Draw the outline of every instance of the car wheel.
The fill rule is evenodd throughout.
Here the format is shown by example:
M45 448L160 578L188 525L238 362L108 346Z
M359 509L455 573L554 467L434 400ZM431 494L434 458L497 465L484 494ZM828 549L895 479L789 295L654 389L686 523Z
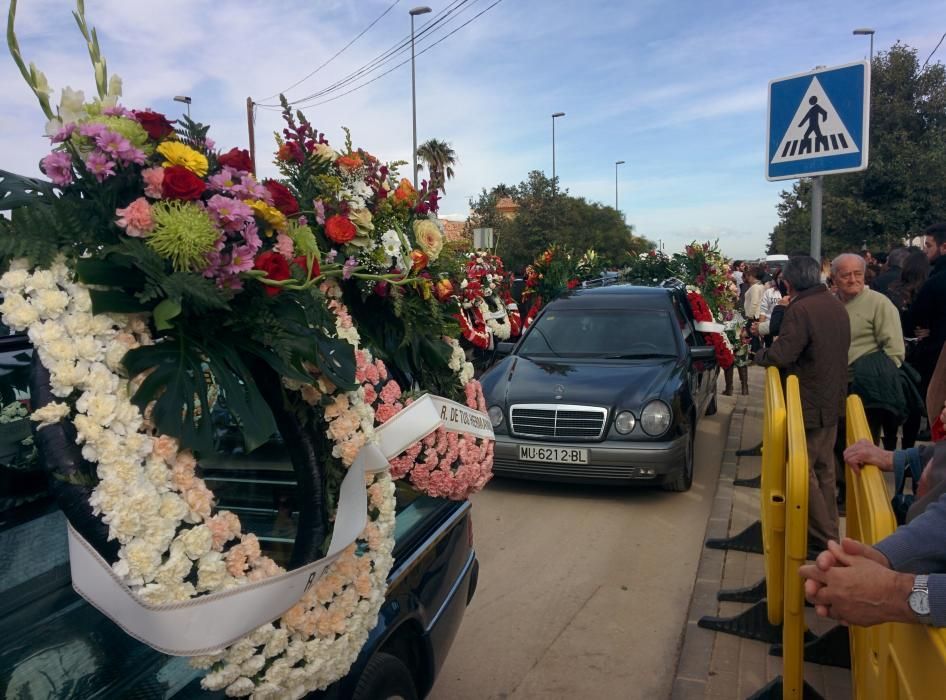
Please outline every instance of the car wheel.
M394 655L380 652L373 655L369 660L359 679L353 695L353 700L417 700L417 694L411 673L402 661Z
M711 416L716 414L718 410L717 400L718 392L718 388L714 388L713 394L710 401L707 406L705 413L706 416Z
M683 469L674 477L668 480L663 483L663 488L668 491L679 492L684 492L689 490L692 484L694 468L695 426L691 423L687 444Z

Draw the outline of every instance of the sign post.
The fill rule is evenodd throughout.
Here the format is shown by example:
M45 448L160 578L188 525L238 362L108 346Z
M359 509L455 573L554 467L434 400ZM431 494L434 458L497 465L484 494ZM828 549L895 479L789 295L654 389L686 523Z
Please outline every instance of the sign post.
M861 171L868 167L870 88L870 67L866 60L833 68L819 68L809 72L770 81L768 93L768 119L766 153L766 178L771 181L812 177L811 254L819 261L821 254L821 224L823 185L822 175Z

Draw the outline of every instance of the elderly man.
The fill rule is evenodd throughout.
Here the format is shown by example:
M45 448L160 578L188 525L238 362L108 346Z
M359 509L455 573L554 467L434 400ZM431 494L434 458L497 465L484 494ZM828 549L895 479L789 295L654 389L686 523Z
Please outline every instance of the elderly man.
M860 395L864 403L872 435L878 439L882 428L886 448L892 450L896 445L899 426L907 412L905 399L898 369L905 359L905 348L899 314L895 305L884 295L865 286L866 260L856 254L842 254L832 261L832 277L835 282L838 298L842 301L850 319L851 341L848 357L851 392Z
M804 417L809 466L809 540L811 547L824 548L829 540L838 540L839 521L836 497L836 458L834 449L839 421L843 415L847 388L848 349L850 344L850 324L843 306L821 282L821 264L810 256L797 256L790 259L782 274L791 298L780 327L779 334L770 348L757 354L757 362L764 366L771 365L798 376Z

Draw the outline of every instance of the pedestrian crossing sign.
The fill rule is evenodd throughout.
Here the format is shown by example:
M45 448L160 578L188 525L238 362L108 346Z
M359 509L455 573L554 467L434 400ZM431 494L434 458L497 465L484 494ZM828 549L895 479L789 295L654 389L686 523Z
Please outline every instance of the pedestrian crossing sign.
M771 81L769 85L766 177L770 181L865 170L868 163L870 79L869 63L862 61L833 68L821 68L810 72Z

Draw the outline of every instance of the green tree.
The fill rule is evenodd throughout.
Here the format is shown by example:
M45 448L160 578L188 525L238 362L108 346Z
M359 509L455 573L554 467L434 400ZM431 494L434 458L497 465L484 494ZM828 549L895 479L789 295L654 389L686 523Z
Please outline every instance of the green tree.
M870 160L868 170L856 173L824 177L823 222L823 252L829 257L844 251L860 250L865 244L871 249L884 250L920 232L928 225L946 219L946 94L946 69L939 63L922 68L914 49L898 43L874 58L872 68L870 129ZM810 240L810 180L799 180L781 194L777 207L779 222L770 234L768 252L787 253L808 249Z
M645 238L634 234L633 227L626 224L621 214L613 208L572 196L565 190L553 191L552 180L539 171L531 171L526 180L514 187L500 185L490 190L483 190L477 199L470 201L472 212L470 227L493 227L497 252L504 260L508 269L518 270L533 261L535 257L551 245L556 244L580 254L590 248L594 248L600 257L602 266L621 265L632 255L651 249L654 245ZM506 218L496 210L496 206L503 197L510 197L519 206L514 218Z
M430 177L431 185L445 192L445 181L454 177L453 167L458 162L456 153L449 143L435 139L431 139L418 146L417 157L426 164ZM417 169L423 169L420 164Z

